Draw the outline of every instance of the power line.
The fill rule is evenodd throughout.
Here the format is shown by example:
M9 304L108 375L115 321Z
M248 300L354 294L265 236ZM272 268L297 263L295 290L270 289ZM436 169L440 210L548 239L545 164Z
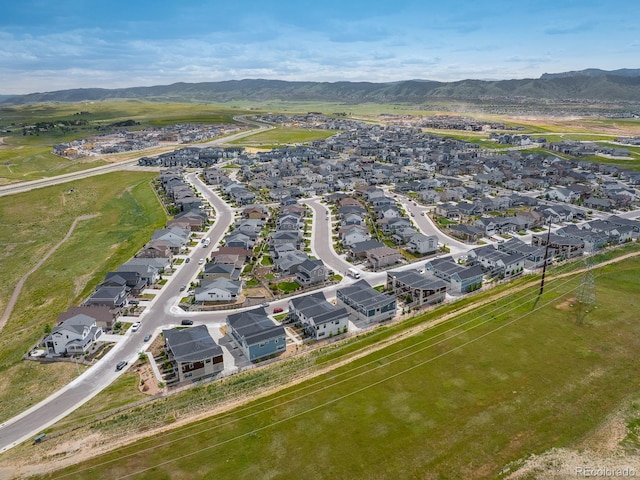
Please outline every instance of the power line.
M246 434L242 434L222 442L204 448L195 452L178 457L137 472L127 475L128 476L135 474L142 473L156 467L193 455L202 451L222 445L256 432L284 422L285 421L299 416L335 402L390 379L434 360L463 347L492 333L505 327L555 301L555 298L548 302L525 314L457 347L395 374L392 376L364 387L356 391L349 393L330 401L301 413L295 414L289 418L282 419ZM482 321L468 329L461 331L442 340L425 346L415 351L408 353L383 364L379 364L380 360L387 358L400 352L394 352L355 368L354 370L371 364L376 363L372 368L336 382L335 376L330 379L332 383L323 387L280 403L279 402L278 407L301 399L369 373L374 370L388 366L393 363L407 358L434 346L438 345L452 338L456 337L488 323L495 319L491 316L486 320ZM265 412L274 407L267 407L267 408L232 419L227 422L194 432L173 440L125 455L120 456L116 459L108 461L74 472L76 474L91 468L105 465L155 449L181 441L201 433L230 425L236 422ZM286 396L290 396L291 392L270 398L257 405L260 406ZM517 306L501 314L508 313L522 306L522 299L520 298L511 301L504 306L517 302ZM223 417L217 416L210 421L215 421L238 413L237 409L235 412L226 414ZM463 325L476 321L483 316L491 314L487 312L464 323ZM554 287L559 288L571 282L572 278ZM323 380L309 386L305 386L301 390L323 383L327 380ZM461 326L456 326L438 335L439 336L450 332ZM239 411L241 412L255 408L256 404L252 407L247 407ZM434 338L433 336L418 343L421 344ZM55 478L63 478L73 474L69 473ZM401 351L408 349L418 344L414 344L404 348ZM338 375L345 375L354 372L348 371ZM203 424L199 421L199 425Z
M128 478L154 469L198 454L210 449L215 448L252 435L258 432L265 430L333 404L386 382L434 361L469 345L511 325L541 308L553 303L556 299L553 299L539 307L464 343L417 364L411 366L394 374L350 392L320 404L257 428L250 431L205 447L199 449L162 462L126 475L120 478ZM381 367L388 366L388 363L374 368L376 369ZM202 432L195 432L194 435Z
M440 334L426 339L386 355L382 359L395 355L410 348L412 348L425 342L446 334L457 328L460 328L487 315L489 315L501 308L505 307L514 302L522 303L522 297L514 298L514 300L505 304L501 307L496 306L493 311L489 311L482 315L444 331ZM202 399L189 399L171 406L174 410L189 406L197 405L198 401L203 407L206 402ZM298 374L302 373L304 375L311 372L313 369L323 365L332 361L332 358L319 362L302 370L297 371ZM571 263L566 263L556 268L553 273L563 275L569 272L573 266ZM269 381L265 381L261 378L248 379L245 385L249 385L255 381L259 382L256 388L267 388ZM361 365L341 374L333 375L332 380L340 376L345 375L376 362L377 360ZM302 391L324 383L324 380L313 382L304 382L308 384L297 391ZM218 420L227 416L231 415L231 413L223 414L212 417L211 421ZM193 424L180 429L175 429L174 432L178 432L181 430L189 430ZM157 414L152 418L165 415L167 413L159 410ZM449 322L455 320L455 316L439 324L444 325ZM143 439L138 445L154 440L150 438L145 442ZM245 409L235 410L235 413L244 411ZM265 401L256 405L258 406L269 402ZM203 420L198 424L206 423L208 420ZM286 395L281 395L273 398L281 398ZM80 417L82 418L91 418L91 416ZM457 312L452 312L449 314L454 314Z

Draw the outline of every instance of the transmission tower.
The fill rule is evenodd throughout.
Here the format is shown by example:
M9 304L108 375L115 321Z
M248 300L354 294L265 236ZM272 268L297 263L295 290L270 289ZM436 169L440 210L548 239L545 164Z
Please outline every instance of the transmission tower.
M577 323L580 325L584 323L584 318L587 313L596 306L596 297L594 276L592 271L593 267L593 263L590 257L584 258L585 270L583 275L576 295L577 311Z

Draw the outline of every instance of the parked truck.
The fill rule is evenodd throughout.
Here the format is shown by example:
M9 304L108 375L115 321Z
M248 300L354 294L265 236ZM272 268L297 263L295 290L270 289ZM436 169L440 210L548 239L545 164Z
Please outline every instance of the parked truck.
M360 274L358 270L352 267L350 268L349 268L347 273L351 276L356 279L358 279L360 278Z

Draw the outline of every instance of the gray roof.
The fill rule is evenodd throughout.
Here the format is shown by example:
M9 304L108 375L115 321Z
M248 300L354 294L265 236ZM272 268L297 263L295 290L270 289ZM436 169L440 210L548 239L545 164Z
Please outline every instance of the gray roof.
M482 276L483 272L480 266L468 267L457 264L450 256L448 257L436 258L426 263L427 268L431 265L431 269L439 271L449 276L457 275L461 279L469 278L477 276Z
M268 339L285 336L284 326L275 324L267 315L263 307L258 308L243 312L227 315L227 324L231 326L238 334L245 339L248 346Z
M52 329L52 334L60 330L68 329L69 330L73 330L81 334L84 330L85 327L90 327L97 323L95 319L87 315L83 314L78 314L64 321L61 325L57 326Z
M241 282L236 280L231 280L224 277L220 277L213 280L208 281L204 279L201 283L202 286L195 289L196 294L208 291L214 289L219 289L224 290L232 294L238 295L242 289Z
M214 340L210 335L205 325L200 325L183 329L177 329L163 330L164 337L176 360L181 363L199 361L209 358L218 357L223 355L222 349Z
M338 307L328 302L322 292L318 292L303 297L293 298L290 302L294 309L303 314L307 318L311 318L316 325L330 322L348 316L346 309Z
M228 275L231 280L238 280L242 269L236 268L234 264L216 263L209 262L205 265L204 272L205 274L216 275Z
M376 248L384 246L384 243L374 240L369 240L365 241L356 243L351 246L351 251L354 253L358 253L367 251Z
M413 289L428 290L439 290L446 287L446 283L444 281L437 279L432 279L428 278L414 270L410 270L406 271L391 271L387 272L388 276L394 277L403 284Z
M366 309L377 308L388 304L392 301L395 301L395 297L379 292L371 287L365 280L361 280L351 285L337 290L339 291L342 295L350 299L352 302L362 306Z

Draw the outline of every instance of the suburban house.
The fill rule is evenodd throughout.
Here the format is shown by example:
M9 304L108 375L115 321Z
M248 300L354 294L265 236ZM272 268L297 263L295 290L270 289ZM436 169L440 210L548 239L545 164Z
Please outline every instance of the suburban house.
M181 228L173 227L164 229L156 230L152 236L152 240L156 240L164 242L171 250L175 254L179 254L185 248L189 240L190 232Z
M521 274L524 270L525 257L518 253L511 254L495 248L491 245L485 246L470 250L467 255L467 266L480 265L485 273L495 276L509 278Z
M94 306L75 306L69 307L66 311L59 314L57 318L57 324L60 324L69 319L77 315L82 314L95 319L97 326L101 327L104 330L110 330L117 316L116 312L105 306L96 305Z
M173 219L167 222L167 228L176 227L191 231L199 231L203 230L208 219L208 215L200 209L196 208L197 209L192 209L178 213Z
M269 215L267 207L260 205L252 205L245 208L242 212L242 217L249 219L257 219L266 221Z
M460 265L453 260L449 255L448 257L437 258L427 262L425 265L425 273L432 278L440 279L447 283L449 293L458 294L471 292L481 287L483 274L481 266L467 267Z
M250 236L240 231L233 231L225 236L224 239L225 245L229 247L237 247L249 250L253 249L255 242Z
M366 258L368 252L376 248L382 247L385 245L381 242L376 240L367 240L365 241L359 242L352 245L349 248L351 256L355 258Z
M301 245L301 236L299 231L290 231L284 230L282 231L277 231L271 234L269 243L272 249L276 247L276 246L286 244L290 244L297 248Z
M411 252L424 255L436 253L438 249L438 237L434 235L426 235L419 233L415 233L406 244L407 250L411 251Z
M100 305L112 308L121 308L125 306L127 301L127 290L126 286L113 286L109 287L99 287L83 304L88 306L95 305Z
M549 249L553 251L554 257L561 259L569 259L581 256L584 252L584 241L573 237L566 237L551 233L550 235L546 234L537 234L532 236L532 245L535 246L545 247L548 242ZM549 237L549 241L547 241L547 237Z
M339 237L343 245L348 247L356 243L366 241L371 239L368 228L366 226L353 224L344 226L339 229Z
M464 241L474 243L484 236L485 232L486 231L478 227L472 225L460 224L450 225L447 229L448 233L452 236L460 239Z
M173 254L170 247L167 243L160 240L155 240L150 242L141 249L136 255L136 257L145 258L166 258L172 260Z
M100 285L101 287L114 286L125 286L132 294L137 295L147 286L147 282L141 278L138 272L129 271L125 272L108 272L105 277L105 279Z
M391 218L383 219L377 223L382 225L382 230L386 233L395 233L399 230L407 228L411 228L411 221L404 217L393 217Z
M251 310L228 315L226 321L228 335L236 342L247 359L251 361L261 360L261 359L279 354L286 350L286 336L284 327L273 322L267 315L263 307L259 307Z
M341 307L345 307L349 313L357 319L371 323L384 321L393 318L396 313L396 300L394 296L379 292L371 287L365 280L361 280L351 285L336 290L337 300L337 305Z
M328 302L322 292L317 292L306 296L296 298L289 300L289 316L296 321L301 323L308 334L316 340L327 338L346 332L348 327L348 313L345 307L340 308Z
M295 251L288 252L274 259L275 269L286 274L294 274L298 271L298 267L306 261L309 260L309 256L306 253L299 250L293 250Z
M381 246L367 251L366 256L368 261L373 269L377 270L398 263L403 257L401 253L394 249L386 246Z
M53 328L51 334L45 338L44 344L49 354L62 355L68 354L70 355L81 354L87 351L92 344L102 335L102 328L98 326L95 319L85 314L78 314L66 320L61 324Z
M213 280L220 278L226 278L232 280L238 280L242 269L237 267L234 263L219 263L207 262L204 267L202 277L204 281Z
M182 329L170 329L162 331L165 341L165 350L177 376L176 381L180 383L190 380L194 381L213 376L224 370L223 353L222 349L210 335L205 324Z
M302 227L303 223L301 215L291 213L282 215L278 218L277 223L277 230L290 230L297 231Z
M200 287L196 287L194 296L195 302L232 302L238 299L242 291L242 284L240 281L232 280L222 277L220 277L213 280L203 280Z
M444 300L446 293L446 284L443 280L429 278L414 270L407 271L387 271L387 277L386 288L390 291L397 297L404 297L405 302L411 307L439 303Z
M117 267L117 272L136 272L147 285L151 285L160 279L161 273L170 266L169 260L166 258L159 258L134 258Z
M308 259L297 266L296 279L301 285L306 286L321 284L327 280L327 270L323 262L319 260Z
M570 224L565 227L561 228L556 231L557 235L576 238L584 242L584 250L587 252L593 252L601 248L610 242L612 239L609 234L601 231L593 231L587 228L580 228L574 224Z
M543 267L545 260L545 248L528 245L516 238L511 238L513 239L498 244L498 250L503 251L509 254L518 254L524 256L524 267L531 270ZM547 264L551 263L553 252L549 252Z

